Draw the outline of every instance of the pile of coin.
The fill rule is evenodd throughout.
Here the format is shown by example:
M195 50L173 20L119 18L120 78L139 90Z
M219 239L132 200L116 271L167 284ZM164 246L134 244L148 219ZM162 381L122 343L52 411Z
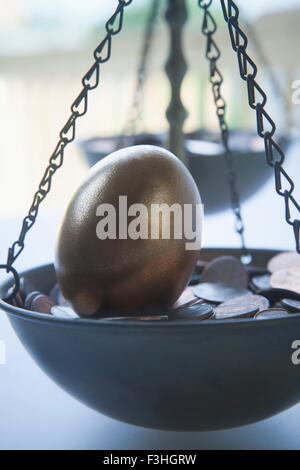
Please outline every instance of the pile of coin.
M37 290L33 284L26 278L22 277L20 280L20 288L18 293L15 298L8 302L15 306L38 313L50 315L59 318L67 318L69 319L80 318L74 311L68 301L64 297L56 283L49 293L43 293ZM11 294L10 289L7 293L7 297Z
M245 266L238 258L231 256L221 256L206 263L202 261L198 262L190 283L170 310L163 312L144 312L139 315L122 316L116 312L97 312L93 318L102 319L132 321L164 321L173 322L195 320L193 321L214 320L255 319L259 320L283 318L300 312L300 254L288 252L277 255L271 259L265 269L252 266ZM41 293L30 283L28 279L22 278L20 291L12 302L16 306L40 313L51 315L56 318L73 319L79 318L61 292L57 283L55 284L49 293Z

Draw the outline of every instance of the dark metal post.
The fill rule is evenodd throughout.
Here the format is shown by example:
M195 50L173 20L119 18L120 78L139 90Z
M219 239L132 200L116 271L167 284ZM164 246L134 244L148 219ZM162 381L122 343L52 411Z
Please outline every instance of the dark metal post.
M187 113L181 99L181 88L183 80L187 70L187 66L183 52L183 46L182 35L185 23L188 15L187 13L186 0L167 0L168 4L166 14L166 19L170 32L170 52L166 66L166 70L171 86L171 100L166 114L169 124L169 141L168 145L170 150L186 164L186 158L185 141L183 131L184 122L187 116Z

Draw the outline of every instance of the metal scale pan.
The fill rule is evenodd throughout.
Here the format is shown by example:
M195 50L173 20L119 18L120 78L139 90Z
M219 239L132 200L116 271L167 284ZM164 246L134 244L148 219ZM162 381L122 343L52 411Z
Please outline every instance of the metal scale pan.
M291 349L293 341L300 337L300 312L283 318L256 321L251 319L209 321L149 322L118 320L61 319L18 308L0 300L0 309L6 312L13 327L25 347L40 366L54 381L79 400L91 407L114 418L136 425L159 429L182 430L212 430L244 425L267 418L300 402L300 369L291 362ZM7 264L0 267L18 276L12 265L23 249L26 235L36 220L40 203L50 190L55 160L56 170L63 164L57 158L62 155L66 145L74 139L65 137L79 115L72 107L72 115L60 134L61 139L35 196L33 206L24 220L19 238L9 249ZM42 292L48 293L56 281L53 265L48 265L32 269L22 274ZM265 269L268 261L277 252L268 250L249 250L254 265ZM225 248L201 251L201 260L209 260L221 255L243 256L245 250L229 250ZM284 197L287 205L292 201L293 185L283 193L277 179L277 192ZM300 220L291 221L286 210L287 221L293 225L298 252ZM0 284L0 298L3 299L12 285L12 280ZM107 22L109 35L115 35L112 24L116 14ZM84 99L91 87L83 81L84 88L79 96ZM118 8L122 13L131 2L122 0ZM283 169L277 164L278 171Z
M7 313L12 326L27 350L38 364L55 382L72 395L90 407L113 418L136 425L159 429L198 431L228 428L244 425L267 418L300 402L300 368L291 363L291 346L296 337L300 337L300 313L291 315L286 319L256 321L252 319L233 320L173 322L101 320L64 320L14 307L0 300L0 308ZM37 267L22 274L42 292L48 293L56 281L53 265ZM272 251L252 250L253 260L256 266L265 267L267 262L276 252ZM240 255L238 250L211 249L202 251L201 260L209 260L221 255ZM11 284L7 283L0 287L1 299Z

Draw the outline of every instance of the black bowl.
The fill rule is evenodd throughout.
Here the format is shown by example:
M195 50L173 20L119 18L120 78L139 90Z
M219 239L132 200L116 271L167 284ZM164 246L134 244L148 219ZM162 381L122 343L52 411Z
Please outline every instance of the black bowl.
M116 419L140 426L160 429L193 431L229 428L243 425L267 418L296 404L300 399L300 366L293 365L291 360L293 340L300 339L300 313L281 319L256 321L251 319L216 321L145 322L120 320L64 320L19 309L0 301L0 307L8 314L11 324L26 348L43 370L58 384L75 397L89 406ZM56 280L53 265L33 269L24 273L41 291L48 292ZM255 265L264 266L275 251L252 250ZM237 250L203 250L202 259L209 259L224 254L240 255ZM0 289L1 298L11 284L5 282Z
M189 158L189 168L198 186L204 204L206 213L213 213L221 211L230 207L230 194L226 176L227 170L224 157L223 146L220 142L217 134L200 131L186 136L186 145ZM245 201L256 194L258 190L264 186L273 175L272 170L266 162L264 141L254 133L250 133L243 131L232 131L230 134L230 145L234 160L234 166L237 176L237 185L241 202ZM278 143L286 150L288 143L288 138L280 138ZM216 192L211 188L219 188Z
M205 131L199 131L186 135L186 146L189 168L198 186L205 208L205 212L209 214L221 211L230 207L230 196L226 176L226 167L223 152L223 147L219 138L219 134ZM264 141L255 134L242 131L232 131L230 135L230 143L234 157L234 161L237 175L238 188L243 202L253 195L273 176L271 168L267 165L265 156ZM110 153L116 150L121 141L120 137L96 138L80 142L79 145L89 166L92 166ZM124 146L146 144L156 145L164 147L168 137L163 134L141 134L124 141ZM285 149L288 143L288 138L279 138L280 145ZM218 188L218 191L213 191L212 188Z

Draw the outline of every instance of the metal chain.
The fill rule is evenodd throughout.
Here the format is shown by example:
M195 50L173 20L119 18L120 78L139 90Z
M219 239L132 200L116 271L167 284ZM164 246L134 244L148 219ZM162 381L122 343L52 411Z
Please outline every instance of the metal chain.
M229 130L226 118L226 103L222 93L222 86L224 81L223 76L217 64L221 54L220 50L214 39L214 36L217 30L217 24L212 14L209 10L212 4L212 0L198 0L198 5L204 12L202 31L207 40L206 45L206 57L209 62L210 70L210 79L214 100L216 107L216 113L218 118L224 150L224 157L227 170L227 179L230 192L230 197L232 210L235 217L235 229L241 239L242 259L246 262L251 262L251 257L246 249L244 236L245 228L241 211L240 199L237 182L237 175L234 166L234 158L229 143Z
M146 26L141 54L141 61L138 67L136 86L131 106L128 117L128 121L125 125L122 137L119 146L122 146L127 137L136 135L138 128L138 124L141 120L143 104L143 97L144 87L146 80L147 68L154 34L155 26L157 21L160 5L160 0L152 0Z
M281 99L283 111L285 115L285 122L289 132L291 132L293 123L289 107L289 98L285 92L279 79L274 69L270 63L268 58L257 35L254 24L246 19L245 14L242 21L249 39L252 43L260 62L260 63L267 72L270 80L270 84L273 89L273 93Z
M63 165L65 147L75 139L76 124L77 118L86 114L88 107L88 96L89 92L97 87L100 79L100 69L101 65L108 61L111 56L112 40L113 36L119 34L123 27L124 13L125 8L132 3L133 0L118 0L118 5L115 11L111 17L106 23L105 27L106 31L106 36L94 51L95 62L82 79L83 88L71 106L71 116L61 130L59 135L60 139L53 153L50 158L49 163L44 174L27 215L23 220L22 226L18 240L14 242L8 251L7 264L0 266L0 268L4 266L7 272L13 273L16 281L16 276L15 271L12 266L24 248L26 235L36 222L40 205L44 200L50 191L53 177L57 170ZM14 291L10 297L16 295L18 282L15 283Z
M284 198L285 206L285 218L287 223L293 227L296 244L296 250L300 255L300 206L294 196L295 183L283 168L285 159L285 155L282 149L275 139L276 125L266 110L267 100L267 95L256 80L258 69L252 58L247 54L248 39L246 35L239 25L239 9L233 0L221 0L222 8L225 20L227 23L232 46L237 55L240 74L241 78L248 83L247 84L249 106L256 111L257 123L257 131L259 136L264 139L267 164L274 169L275 183L275 188L277 193ZM292 217L292 211L298 216Z

